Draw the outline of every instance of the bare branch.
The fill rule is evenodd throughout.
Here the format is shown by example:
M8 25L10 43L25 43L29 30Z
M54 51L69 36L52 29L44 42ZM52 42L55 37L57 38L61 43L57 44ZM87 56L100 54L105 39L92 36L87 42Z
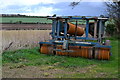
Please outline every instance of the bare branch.
M81 0L77 2L71 2L69 6L73 7L72 8L72 9L77 6L80 2Z
M114 23L117 29L118 29L118 33L120 33L120 1L119 0L116 2L106 2L108 14L110 17L114 19Z

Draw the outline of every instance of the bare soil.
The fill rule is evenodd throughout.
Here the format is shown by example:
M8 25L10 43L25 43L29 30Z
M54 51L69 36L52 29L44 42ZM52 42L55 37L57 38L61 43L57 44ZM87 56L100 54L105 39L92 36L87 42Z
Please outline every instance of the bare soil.
M51 24L2 24L2 30L32 30L30 29L35 30L51 30Z
M72 75L79 74L81 73L82 74L89 72L90 68L86 67L87 68L66 68L51 66L44 66L46 65L42 66L44 65L38 66L25 66L23 65L15 67L16 66L9 66L11 65L7 66L9 65L4 65L2 69L2 74L3 78L57 78L68 77L72 77Z

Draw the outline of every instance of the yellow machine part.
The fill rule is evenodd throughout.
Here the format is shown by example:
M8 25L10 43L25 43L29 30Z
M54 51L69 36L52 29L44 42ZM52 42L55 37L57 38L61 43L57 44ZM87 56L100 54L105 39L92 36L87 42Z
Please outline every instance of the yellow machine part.
M76 30L76 26L74 24L70 23L68 23L69 27L69 28L67 32L68 34L75 35L75 31L77 31L77 36L82 36L84 33L84 28L78 26Z

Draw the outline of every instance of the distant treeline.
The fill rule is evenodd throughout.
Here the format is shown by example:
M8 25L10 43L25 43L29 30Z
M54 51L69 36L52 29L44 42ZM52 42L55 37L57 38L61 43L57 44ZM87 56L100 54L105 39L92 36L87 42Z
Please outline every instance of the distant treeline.
M0 14L0 16L5 17L24 17L37 18L47 18L49 16L31 16L18 14Z

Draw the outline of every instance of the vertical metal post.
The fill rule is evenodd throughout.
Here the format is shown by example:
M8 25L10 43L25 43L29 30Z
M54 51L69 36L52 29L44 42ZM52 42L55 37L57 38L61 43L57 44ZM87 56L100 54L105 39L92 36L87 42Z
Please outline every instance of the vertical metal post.
M64 36L66 40L67 38L67 26L68 28L67 23L67 19L65 19L64 30Z
M61 21L57 20L57 37L59 37L60 29L60 22Z
M52 23L52 38L53 40L55 35L55 31L56 27L55 29L56 25L56 20L53 20Z
M86 20L86 38L88 38L89 28L89 20Z
M94 38L96 38L97 30L97 20L95 20L94 27Z
M106 22L102 21L102 32L104 38L105 36L105 23Z
M99 40L100 44L102 39L101 38L101 32L102 24L102 20L99 20Z
M55 20L56 24L55 25L55 35L56 37L57 29L57 25L58 23L56 19Z
M75 39L76 41L77 31L77 21L76 19L76 23L75 34Z

